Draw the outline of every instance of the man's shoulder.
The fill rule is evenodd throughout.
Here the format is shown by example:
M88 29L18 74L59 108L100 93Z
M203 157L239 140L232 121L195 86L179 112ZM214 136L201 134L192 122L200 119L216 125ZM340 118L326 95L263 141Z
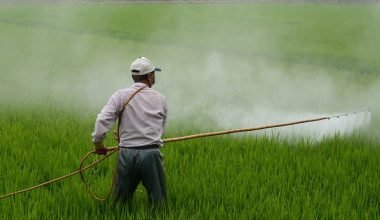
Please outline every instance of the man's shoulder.
M127 94L133 92L133 86L129 86L127 87L121 88L114 92L114 96L115 94L118 95Z
M158 91L154 89L150 88L149 88L152 93L154 93L158 96L163 97L161 98L165 99L165 96Z
M124 93L129 93L133 91L133 88L131 87L124 87L126 88L122 88L116 91L115 93L121 94Z
M161 102L166 103L166 99L165 96L158 91L154 89L150 88L149 89L148 91L147 89L147 93L154 96L156 98L154 99L161 100Z
M128 96L137 90L139 87L140 86L133 85L128 87L122 88L120 89L115 92L113 92L115 93L111 96L124 97ZM158 91L152 88L147 87L141 91L142 94L146 93L147 94L153 94L158 97L164 100L166 99L165 96Z
M114 102L118 102L122 101L128 97L132 90L130 87L125 87L127 88L123 88L119 89L112 94L110 98L110 99L116 101Z

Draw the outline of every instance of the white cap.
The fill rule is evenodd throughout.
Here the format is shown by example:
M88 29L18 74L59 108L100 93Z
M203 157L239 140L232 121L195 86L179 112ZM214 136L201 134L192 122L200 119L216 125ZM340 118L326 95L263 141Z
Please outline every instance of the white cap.
M133 61L130 68L132 75L144 75L154 71L161 71L161 69L154 66L154 65L150 60L145 57L140 57Z

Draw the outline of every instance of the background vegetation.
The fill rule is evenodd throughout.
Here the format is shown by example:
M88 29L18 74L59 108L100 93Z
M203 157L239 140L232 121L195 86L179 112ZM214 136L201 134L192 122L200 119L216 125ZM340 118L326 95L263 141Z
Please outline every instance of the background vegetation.
M77 169L80 158L91 149L90 136L96 115L110 94L117 89L131 83L128 77L129 62L139 54L145 54L162 65L167 73L158 78L157 89L167 96L172 110L166 137L170 137L226 128L219 120L230 117L224 112L217 121L207 113L216 114L210 106L223 106L231 112L236 105L244 109L252 100L243 94L252 94L261 83L266 87L274 86L268 82L257 81L255 71L239 64L246 63L260 66L259 60L266 63L263 73L270 78L273 74L270 68L282 69L286 74L281 79L304 77L319 83L319 76L330 76L337 87L337 95L332 99L326 96L306 102L264 92L259 95L270 97L268 102L275 103L277 108L288 110L298 107L330 111L368 102L373 109L373 122L370 130L361 131L349 136L339 134L319 140L313 139L250 134L218 137L168 144L163 148L168 190L168 211L156 215L149 212L144 188L140 187L134 201L133 212L128 213L122 205L112 206L112 201L102 204L92 200L77 177L28 193L0 201L0 219L118 219L127 215L133 219L156 217L172 219L271 219L310 218L377 219L380 215L379 167L380 163L379 141L376 137L379 128L378 109L376 102L380 67L379 16L378 9L372 5L299 5L271 4L201 5L162 4L158 5L67 5L4 6L0 7L0 147L0 195L45 181ZM113 157L93 171L87 173L91 186L99 193L104 194L108 188L115 158ZM211 65L221 67L212 78L207 76L215 71L206 68ZM244 121L227 120L231 127ZM304 88L293 93L307 93L311 88ZM112 146L116 143L108 136L107 144ZM322 94L326 85L318 84ZM222 54L224 62L215 61ZM260 100L256 100L256 107L260 107ZM300 86L294 83L288 89ZM281 103L284 98L290 102Z

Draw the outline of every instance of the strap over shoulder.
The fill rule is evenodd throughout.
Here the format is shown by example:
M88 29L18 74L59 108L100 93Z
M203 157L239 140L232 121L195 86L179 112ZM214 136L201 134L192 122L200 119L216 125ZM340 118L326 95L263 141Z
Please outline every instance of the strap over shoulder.
M128 104L136 94L148 86L146 85L142 87L133 92L132 94L127 100L123 106L123 107L119 114L118 119L118 124L117 131L113 133L115 134L115 138L118 142L119 144L120 142L120 126L122 118L123 111L124 111Z

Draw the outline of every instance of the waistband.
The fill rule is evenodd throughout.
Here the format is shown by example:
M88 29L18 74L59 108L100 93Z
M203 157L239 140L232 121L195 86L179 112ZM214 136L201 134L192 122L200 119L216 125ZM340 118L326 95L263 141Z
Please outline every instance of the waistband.
M147 145L143 146L129 147L119 146L119 148L127 149L138 150L153 149L157 149L161 146L157 145Z

